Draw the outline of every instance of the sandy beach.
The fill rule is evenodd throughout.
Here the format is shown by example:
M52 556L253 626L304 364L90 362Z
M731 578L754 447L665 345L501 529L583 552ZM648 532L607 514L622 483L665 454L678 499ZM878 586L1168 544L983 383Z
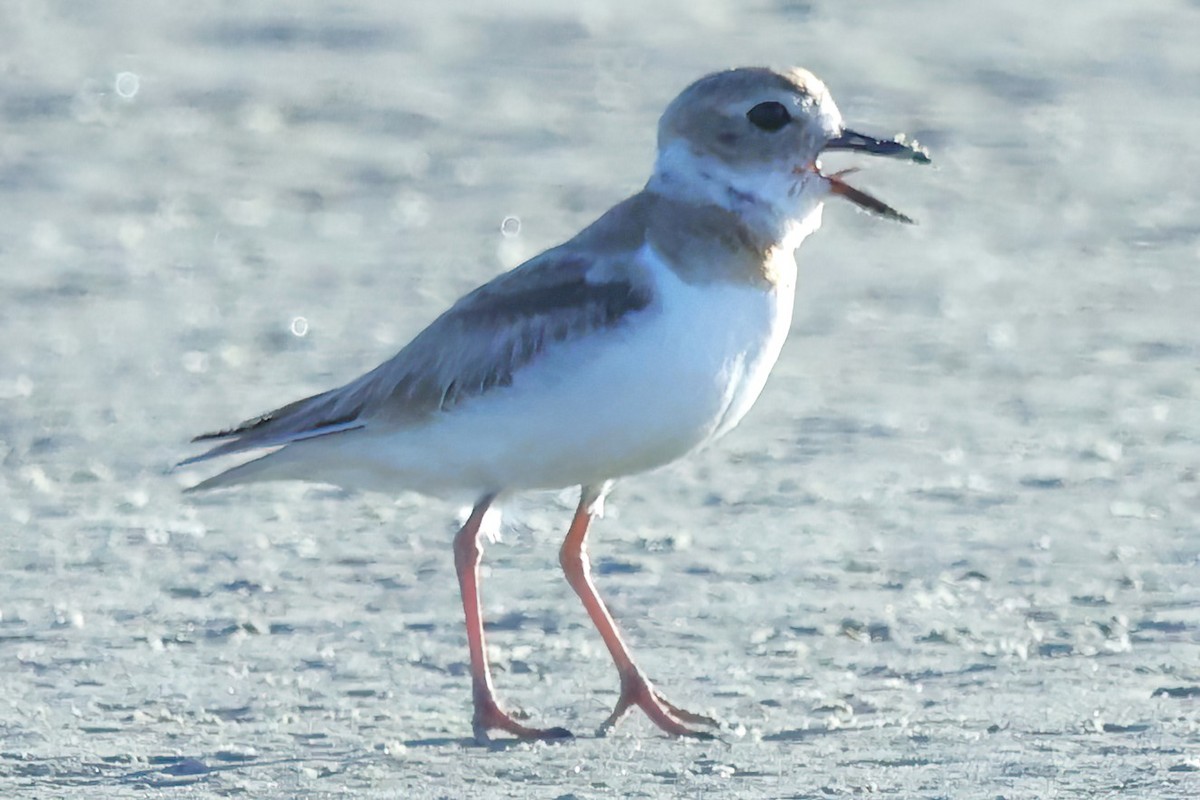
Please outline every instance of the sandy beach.
M0 11L0 797L9 798L832 798L1192 798L1200 795L1200 159L1194 127L1200 116L1200 9L1195 2L1051 3L618 2L587 8L524 0L487 12L466 4L273 4L17 3ZM188 439L349 380L393 354L463 292L571 235L647 180L658 114L677 92L706 71L746 64L806 66L824 79L855 129L918 138L935 158L929 169L843 154L829 163L864 168L854 181L920 222L898 226L834 201L799 255L800 281L792 333L765 393L738 431L688 461L620 483L592 535L597 582L646 670L672 699L729 722L717 742L672 741L637 715L606 739L594 735L617 696L617 679L603 645L560 573L556 554L576 499L571 492L515 497L485 558L484 606L500 696L539 724L568 726L578 738L564 744L473 745L467 653L450 544L464 509L401 491L390 497L287 483L194 497L180 491L213 470L170 468L197 450Z

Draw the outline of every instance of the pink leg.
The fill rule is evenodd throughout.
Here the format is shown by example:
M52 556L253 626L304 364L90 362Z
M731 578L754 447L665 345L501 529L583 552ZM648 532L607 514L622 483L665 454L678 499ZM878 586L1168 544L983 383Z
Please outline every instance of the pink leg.
M569 583L580 598L589 616L605 642L620 675L621 693L615 709L599 729L601 733L607 733L636 705L659 727L670 735L711 738L710 734L693 730L687 724L718 726L718 722L712 718L684 710L666 700L649 681L634 661L610 613L596 591L590 572L590 562L586 549L586 537L591 520L590 501L586 490L576 513L560 552L560 562Z
M571 733L563 728L538 729L522 725L500 707L496 699L486 652L478 585L478 567L482 554L478 538L483 517L494 498L486 497L478 503L454 540L455 563L465 615L471 666L474 710L473 731L476 741L482 744L489 742L488 730L501 730L523 739L554 739L571 737Z

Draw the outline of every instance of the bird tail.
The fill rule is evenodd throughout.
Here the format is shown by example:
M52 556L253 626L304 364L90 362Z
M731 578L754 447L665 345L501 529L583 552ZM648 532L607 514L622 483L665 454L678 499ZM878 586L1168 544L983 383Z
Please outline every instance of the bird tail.
M218 489L223 489L246 483L277 480L285 480L292 476L284 474L284 470L279 469L287 459L277 458L281 451L277 450L219 473L183 490L187 494Z

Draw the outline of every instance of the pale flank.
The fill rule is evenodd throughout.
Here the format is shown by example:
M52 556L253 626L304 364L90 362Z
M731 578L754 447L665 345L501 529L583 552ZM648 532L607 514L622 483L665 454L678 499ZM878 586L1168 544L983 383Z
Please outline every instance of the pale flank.
M200 482L193 491L256 481L298 479L377 491L469 496L477 506L454 543L466 614L474 686L476 739L484 740L494 728L532 739L568 735L562 728L534 729L517 722L496 703L485 653L478 597L478 533L483 516L499 496L522 490L582 486L581 502L561 554L563 567L614 657L622 680L621 701L602 729L610 727L636 705L667 733L699 736L692 726L715 722L667 703L638 670L591 582L584 548L588 523L615 479L669 463L727 433L742 419L762 391L791 324L796 274L794 251L820 224L823 199L836 193L886 217L908 219L836 176L821 175L817 158L824 149L850 149L927 161L917 149L847 131L823 83L804 70L738 69L706 76L669 105L659 124L658 158L646 189L616 206L567 243L542 254L463 297L390 360L341 388L301 400L226 431L197 438L226 441L185 464L228 454L273 448L269 453Z

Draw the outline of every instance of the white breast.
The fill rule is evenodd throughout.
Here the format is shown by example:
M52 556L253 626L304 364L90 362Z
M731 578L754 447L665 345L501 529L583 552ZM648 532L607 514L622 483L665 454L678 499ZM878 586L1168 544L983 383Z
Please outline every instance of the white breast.
M791 322L795 268L789 252L780 284L774 288L716 283L695 286L685 283L648 247L638 253L656 282L656 302L623 325L551 350L515 375L512 385L470 400L426 424L388 431L377 428L314 440L305 457L307 477L353 487L391 491L410 489L430 494L548 489L600 482L664 465L730 431L756 401L778 356ZM288 461L286 450L275 455Z

